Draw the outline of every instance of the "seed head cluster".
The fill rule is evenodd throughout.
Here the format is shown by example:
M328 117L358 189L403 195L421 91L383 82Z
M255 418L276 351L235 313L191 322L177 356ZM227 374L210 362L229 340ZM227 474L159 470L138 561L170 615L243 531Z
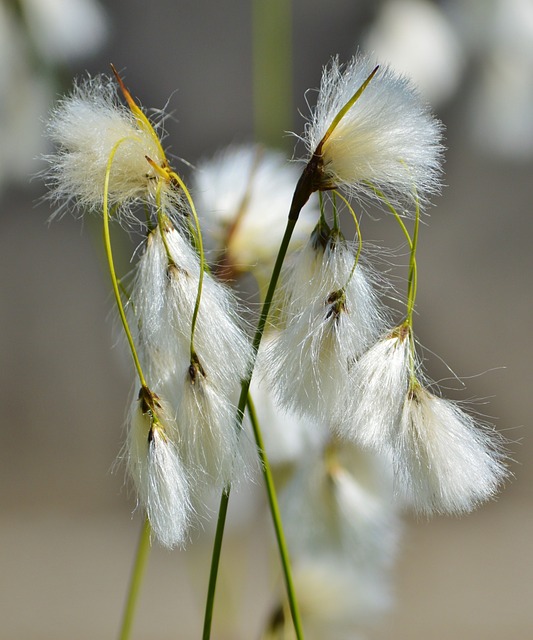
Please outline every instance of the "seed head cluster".
M359 55L343 66L336 57L324 68L316 103L302 137L307 153L301 176L277 154L254 146L234 147L199 165L191 192L169 163L156 128L134 101L117 73L114 80L101 76L80 81L52 112L47 132L56 146L46 176L52 201L102 213L110 271L118 307L138 378L129 416L123 459L155 538L166 547L184 546L194 525L207 515L208 496L214 489L227 495L230 486L253 475L258 454L244 415L247 410L264 465L270 453L275 468L284 470L281 504L306 624L317 637L353 637L348 630L368 615L383 611L390 599L388 574L399 534L399 506L407 505L422 514L463 514L495 496L508 474L502 437L457 404L443 397L426 375L417 351L414 316L418 272L417 252L422 208L440 188L443 128L407 79ZM371 198L398 222L410 253L404 311L400 314L386 305L386 273L375 267L362 237L360 200ZM109 218L129 223L141 209L143 235L129 280L116 278L108 230ZM244 319L243 305L229 285L244 274L266 301L254 340ZM283 599L268 625L265 638L287 638ZM214 261L207 265L202 230ZM351 219L355 226L354 241L346 238ZM256 313L252 304L245 312L250 319ZM265 430L266 453L262 446L261 427Z

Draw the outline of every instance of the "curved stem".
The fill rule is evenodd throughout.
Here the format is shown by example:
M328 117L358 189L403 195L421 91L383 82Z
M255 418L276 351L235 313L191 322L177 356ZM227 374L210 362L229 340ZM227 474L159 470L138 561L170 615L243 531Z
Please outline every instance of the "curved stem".
M247 407L255 438L258 449L258 453L261 461L266 487L269 505L271 513L283 571L289 605L297 639L301 640L303 636L302 624L295 592L291 569L290 559L282 524L281 516L277 499L276 491L270 466L265 450L261 432L252 398L248 393Z
M139 539L135 562L130 580L130 584L121 626L119 640L129 640L139 593L143 578L150 549L150 536L151 530L149 522L147 518L144 519Z
M405 236L410 249L409 270L408 275L406 311L406 319L404 324L408 327L410 338L410 370L411 388L418 384L416 372L416 352L413 325L413 316L416 298L418 281L418 276L416 254L418 243L420 220L420 205L416 189L414 190L415 202L415 217L412 237L409 233L401 217L392 204L381 191L372 185L370 185L376 194L386 205L393 214Z
M420 220L420 210L418 197L416 197L415 221L413 231L411 251L409 268L408 283L407 319L411 327L417 289L417 269L416 254L418 243Z
M115 269L111 244L109 224L109 186L112 162L119 147L127 138L123 138L115 144L110 154L107 164L104 183L103 202L103 219L104 243L115 299L121 320L128 342L134 363L140 382L143 387L147 386L140 362L126 316L120 293L119 284Z
M194 342L194 337L202 293L205 268L205 257L201 229L195 206L191 195L185 184L178 174L173 171L169 171L169 175L179 186L183 191L188 202L193 217L196 230L195 240L200 262L200 268L197 295L191 323L191 334L190 349L191 363L195 357Z
M345 289L351 280L355 272L362 250L362 237L359 222L355 213L349 202L340 192L334 191L334 194L338 195L343 201L346 206L350 212L353 218L356 229L357 236L358 240L358 247L355 258L353 266L347 281L343 288Z
M376 194L384 203L394 216L406 238L410 251L407 296L407 324L412 330L412 319L415 302L417 286L417 268L416 253L418 242L420 219L420 211L419 200L415 191L415 199L416 204L415 213L415 218L413 232L413 236L410 235L405 224L393 205L386 197L383 192L372 185L370 185Z

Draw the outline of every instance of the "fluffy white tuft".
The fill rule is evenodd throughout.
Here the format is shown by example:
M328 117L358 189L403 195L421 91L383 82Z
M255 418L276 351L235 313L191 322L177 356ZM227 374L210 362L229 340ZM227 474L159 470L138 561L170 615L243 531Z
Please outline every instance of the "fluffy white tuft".
M293 565L293 574L306 638L351 639L378 615L383 613L391 603L389 570L395 553L400 529L398 517L392 501L393 487L390 470L381 458L363 451L352 445L330 443L325 449L308 456L302 460L295 474L280 496L280 505ZM279 633L270 637L284 637L273 621L271 628Z
M225 251L224 260L232 272L251 271L263 277L269 274L281 242L294 189L299 177L297 166L287 164L283 154L254 145L231 146L213 158L200 163L193 177L196 204L205 228L205 236L210 248L218 259ZM291 242L291 248L296 248L311 231L313 222L318 218L318 212L309 204L302 212Z
M269 385L265 381L261 371L257 368L252 379L250 388L262 434L266 452L270 463L273 466L294 463L300 460L322 445L329 434L328 430L324 424L309 420L292 411L287 411L279 406ZM265 347L270 340L275 338L270 331L263 339L261 348Z
M391 606L391 597L382 582L370 576L363 576L356 571L340 557L336 556L307 557L294 563L292 573L306 640L364 640L368 637L366 631L378 621ZM289 610L279 607L273 616L267 633L262 636L263 640L287 640L295 637Z
M409 395L405 402L394 448L395 467L398 489L413 505L415 509L426 514L441 513L452 513L459 514L470 511L494 496L503 480L509 475L503 463L502 438L494 429L480 424L451 401L438 397L421 387L416 387Z
M341 119L319 152L322 162L321 188L343 188L353 195L374 197L373 187L380 189L394 202L412 201L414 196L423 201L425 196L438 192L440 183L443 126L432 115L414 88L406 78L395 74L389 67L381 66L360 97ZM316 107L306 128L304 138L310 154L314 153L337 115L368 77L375 66L374 62L364 56L356 56L344 67L336 57L323 71Z
M157 424L143 405L142 399L136 399L132 407L126 450L127 467L136 489L140 502L146 510L153 533L162 545L169 548L184 545L187 540L192 511L188 476L178 450L179 436L170 408L166 406L157 397Z
M337 417L336 424L340 435L352 441L356 441L366 447L383 452L389 448L392 433L397 427L408 388L412 345L408 330L399 327L377 342L354 364L350 371L351 401L346 411Z
M183 427L181 431L181 447L182 455L192 476L197 480L197 496L201 499L205 491L204 487L214 487L221 488L250 476L254 463L252 462L255 451L247 434L237 427L236 415L237 394L234 386L232 396L228 397L228 393L220 389L205 375L197 372L193 381L189 374L184 378L183 390L177 411L177 423Z
M350 367L377 338L383 328L383 318L375 291L364 267L359 263L350 278L355 259L354 248L341 237L331 237L325 247L317 246L313 238L298 255L293 264L283 276L282 329L261 355L261 363L281 405L296 412L327 423L345 405L349 391L348 374Z
M47 134L57 147L56 153L45 157L50 166L47 174L51 198L56 201L75 202L80 208L100 210L103 204L104 184L107 166L112 150L117 148L111 168L109 187L109 206L121 206L125 212L133 201L154 199L158 178L146 159L146 155L159 165L166 163L160 147L146 127L140 127L132 112L119 102L115 82L103 75L79 81L71 94L65 98L54 108L47 126ZM171 207L177 196L169 186L165 185L162 195L166 205Z
M297 557L304 555L314 556L327 552L336 552L361 570L370 572L390 566L396 548L399 531L399 523L393 499L393 479L388 459L347 443L328 445L320 450L311 453L301 460L293 477L280 496L280 503L288 542Z
M194 349L199 362L192 362L190 348L192 319L197 295L200 266L197 254L180 232L168 223L161 232L160 226L149 234L145 250L138 263L129 307L149 385L167 398L178 424L180 454L190 474L194 476L201 492L201 485L222 486L246 473L249 445L246 435L237 430L235 419L241 381L248 372L251 349L249 340L242 328L235 299L230 290L205 272L202 294L194 337Z

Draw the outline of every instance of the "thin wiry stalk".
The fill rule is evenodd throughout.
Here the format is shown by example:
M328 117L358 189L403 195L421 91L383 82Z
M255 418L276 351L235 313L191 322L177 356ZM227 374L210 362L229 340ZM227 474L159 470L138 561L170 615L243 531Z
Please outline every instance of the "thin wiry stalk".
M251 380L257 354L264 331L283 264L297 219L297 218L289 218L272 273L268 289L261 311L252 345L252 360L247 378L243 381L237 411L237 428L241 428L248 397ZM209 640L210 637L219 561L231 486L224 488L221 498L218 519L210 571L210 576L204 620L203 640ZM298 640L302 640L303 634L298 635L297 621L295 627ZM297 604L294 598L294 608L297 612Z
M212 621L218 571L223 538L231 487L229 486L223 490L220 502L215 536L211 561L211 565L207 597L204 618L204 622L202 640L210 640Z
M151 530L149 522L145 517L142 527L131 577L129 589L125 607L119 636L119 640L129 640L133 623L138 597L142 583L150 549L150 538Z
M140 362L126 316L120 293L119 281L116 275L110 237L109 220L109 185L112 163L119 146L129 138L123 138L116 143L111 152L107 164L104 184L103 201L103 217L104 243L115 299L121 320L139 378L142 387L147 386Z
M247 403L248 411L258 449L258 452L262 465L269 505L271 513L283 571L289 605L297 639L303 638L303 630L297 601L293 581L289 553L283 529L280 511L277 499L276 491L270 466L265 450L262 436L253 401L249 393Z

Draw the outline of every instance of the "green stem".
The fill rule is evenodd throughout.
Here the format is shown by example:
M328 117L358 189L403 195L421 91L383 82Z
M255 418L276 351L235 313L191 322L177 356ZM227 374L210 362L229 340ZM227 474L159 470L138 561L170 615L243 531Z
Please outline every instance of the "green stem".
M217 524L211 560L211 564L207 598L205 610L202 640L209 640L210 638L217 578L226 518L231 488L229 485L222 493L219 508Z
M418 278L416 254L418 244L420 221L420 205L416 190L414 191L415 201L415 217L412 237L409 233L405 224L393 205L386 197L382 191L370 184L371 187L379 198L385 203L394 216L405 236L410 249L409 270L408 275L406 311L406 319L404 325L408 327L410 339L410 383L412 388L418 384L416 369L416 350L413 326L413 316L417 292Z
M146 517L142 526L137 549L135 561L131 576L129 590L123 616L119 640L128 640L130 636L140 588L142 584L144 574L150 549L150 535L151 531L149 521Z
M104 184L103 201L103 221L104 243L115 299L121 320L128 342L136 370L138 374L140 382L143 387L147 386L126 316L120 293L119 283L116 274L111 244L109 222L109 186L112 162L119 147L127 138L124 138L115 144L110 154L107 164Z
M196 356L194 345L194 337L202 293L205 268L205 255L200 224L194 203L191 195L185 184L179 175L172 170L169 174L176 182L183 191L188 202L193 217L196 230L195 241L196 239L196 248L199 254L200 268L197 295L191 323L191 330L190 351L191 363L195 360Z
M418 244L420 220L420 210L418 198L416 198L415 220L413 230L409 269L408 282L408 296L407 317L410 327L412 327L412 321L417 289L417 270L416 253Z
M248 394L247 406L262 466L266 487L269 505L271 513L283 571L289 604L297 640L303 639L303 633L302 624L295 592L291 569L290 559L282 524L281 516L277 499L276 491L270 466L265 450L262 436L257 417L254 404L250 394Z
M355 213L349 202L340 192L334 191L333 193L339 196L343 201L345 205L351 213L356 228L356 232L358 240L358 247L355 258L353 266L347 281L343 288L345 290L354 275L356 267L359 261L362 250L362 237L359 222Z
M238 404L236 417L237 423L236 428L241 429L253 371L257 354L264 331L283 263L298 216L289 218L272 273L268 289L262 307L252 345L252 356L250 366L250 374L242 381L241 392ZM224 531L230 492L230 485L224 489L221 497L213 555L211 563L209 585L204 620L203 640L209 640L211 627L220 553Z
M408 282L407 293L407 323L412 330L412 317L415 303L417 284L417 270L416 253L418 241L420 218L420 210L419 201L415 194L415 203L416 201L414 228L412 238L405 224L395 208L382 191L370 184L376 194L384 203L394 216L406 238L410 251Z

